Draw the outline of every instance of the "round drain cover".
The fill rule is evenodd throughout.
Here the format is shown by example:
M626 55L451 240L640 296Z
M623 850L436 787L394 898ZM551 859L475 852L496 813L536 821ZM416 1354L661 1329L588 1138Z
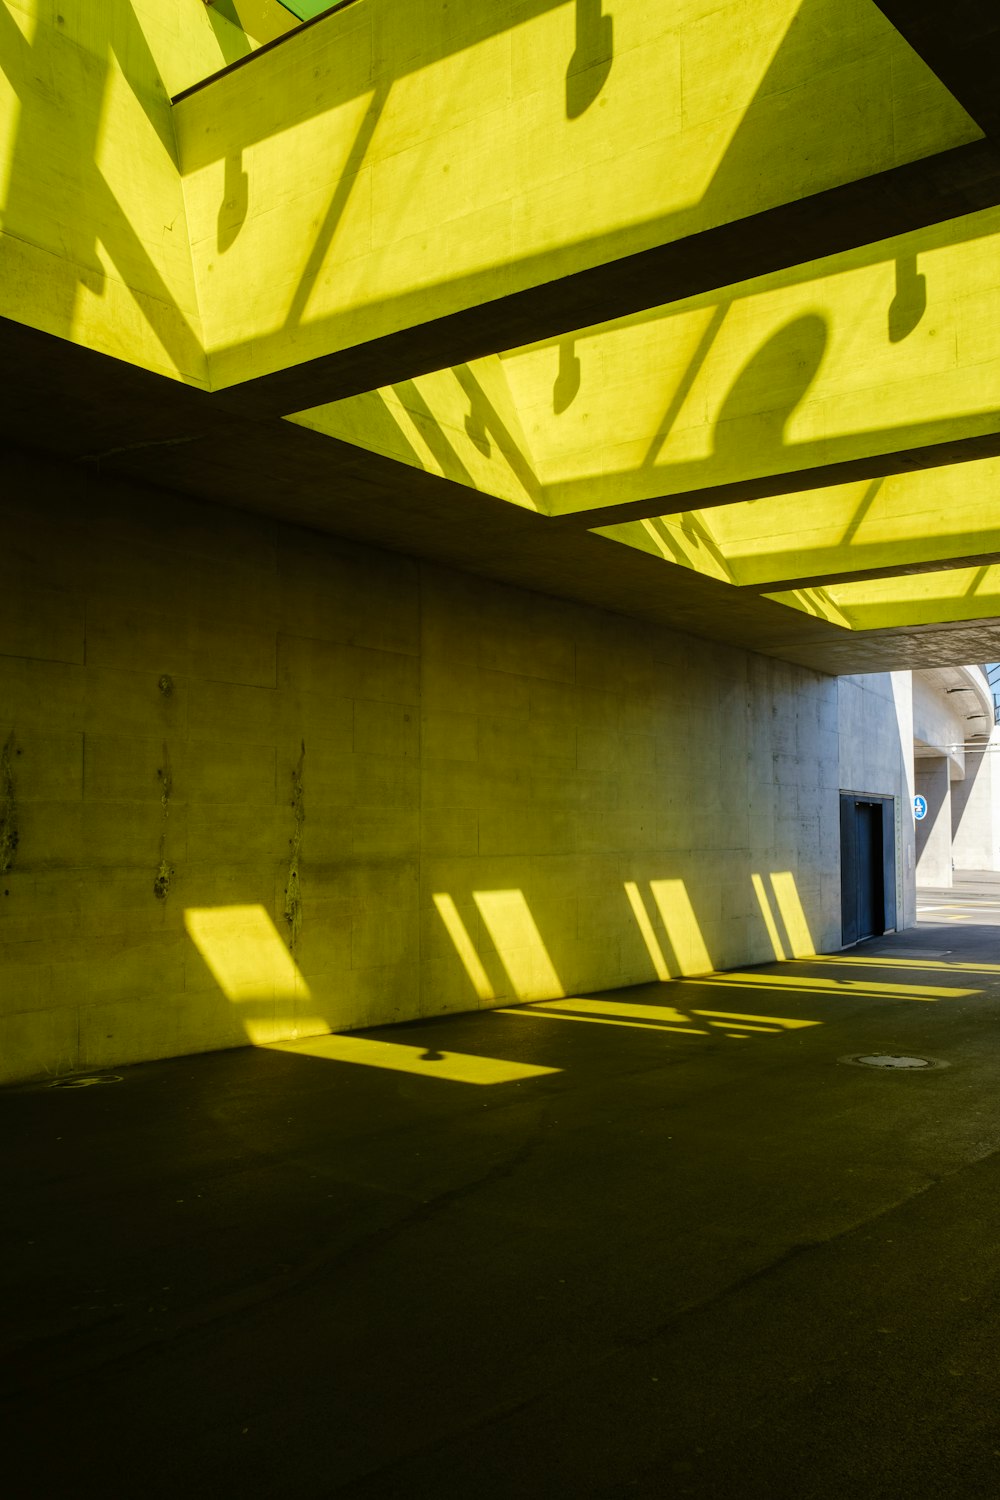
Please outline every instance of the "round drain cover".
M855 1059L860 1065L879 1068L896 1068L900 1069L925 1068L929 1065L929 1059L913 1056L889 1054L862 1055Z
M901 1054L864 1054L845 1057L840 1061L853 1065L886 1070L926 1070L944 1067L948 1065L938 1060L918 1056Z

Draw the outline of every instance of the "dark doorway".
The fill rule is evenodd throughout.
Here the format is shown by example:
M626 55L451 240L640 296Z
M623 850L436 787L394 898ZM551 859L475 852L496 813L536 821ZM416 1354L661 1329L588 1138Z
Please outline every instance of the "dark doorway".
M895 824L893 799L852 793L840 793L842 912L842 940L845 945L882 933L895 927Z
M858 936L881 935L885 928L882 869L882 825L881 806L867 802L855 802L858 834L857 886Z

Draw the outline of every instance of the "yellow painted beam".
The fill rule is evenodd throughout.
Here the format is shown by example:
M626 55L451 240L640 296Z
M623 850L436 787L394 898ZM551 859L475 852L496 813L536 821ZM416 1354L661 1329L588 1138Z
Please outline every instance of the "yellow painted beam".
M766 592L893 574L925 571L973 558L1000 560L1000 459L988 459L768 498L600 528L600 534L685 567L740 586Z
M981 133L867 0L767 0L713 7L681 0L665 12L625 0L589 32L576 5L552 3L450 9L430 0L367 0L302 31L170 108L168 91L224 61L227 25L253 44L266 38L268 0L72 8L58 21L36 0L2 0L0 21L0 315L190 385L219 389L313 361L553 285L566 277L978 141ZM724 583L751 589L847 631L997 615L993 554L1000 549L993 503L1000 458L719 508L710 503L726 486L875 461L951 443L1000 443L1000 208L471 362L294 414L293 423L549 516L579 516L581 526L618 507L661 507L603 533ZM664 496L705 495L704 508L670 514ZM931 575L930 568L975 557L983 566ZM893 582L871 576L905 567L917 576ZM481 334L503 344L502 323Z
M292 419L487 492L581 524L623 516L594 530L639 549L742 587L810 586L827 578L976 558L998 551L993 501L1000 460L975 456L1000 447L1000 367L991 338L1000 329L999 208L923 234L908 236L517 350L297 415ZM502 397L504 420L489 439L468 376L481 367ZM840 466L885 476L834 484L825 481ZM672 497L705 498L701 510L666 511ZM721 505L719 501L744 485L763 498ZM470 434L489 458L476 457Z
M982 134L867 0L772 0L707 8L698 0L652 9L642 0L616 0L612 25L583 40L593 59L582 69L574 5L459 7L445 15L438 4L369 0L291 36L278 48L185 99L176 108L188 216L214 386L228 387L535 287L979 139ZM227 175L247 184L238 220L220 237L220 210L228 202Z
M1000 618L1000 565L986 565L896 578L864 581L831 586L826 592L837 609L841 611L853 630L866 630ZM789 602L783 595L770 596L782 603Z
M555 414L551 400L558 348L553 343L513 352L503 361L544 489L546 507L553 516L593 513L598 523L695 509L690 500L704 493L707 505L749 481L777 479L774 490L807 488L809 471L847 464L882 471L884 455L900 454L899 469L912 469L914 449L931 465L935 444L997 444L1000 429L1000 362L994 354L1000 324L1000 210L988 210L956 225L915 234L581 332L573 343L580 370L578 397L564 413ZM670 497L684 497L689 505L670 507Z

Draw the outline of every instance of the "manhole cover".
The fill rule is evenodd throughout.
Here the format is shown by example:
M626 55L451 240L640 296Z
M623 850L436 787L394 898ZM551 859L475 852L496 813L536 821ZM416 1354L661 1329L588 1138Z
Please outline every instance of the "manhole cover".
M121 1075L106 1074L101 1075L70 1077L53 1081L48 1087L58 1089L79 1089L104 1084L117 1083L122 1081Z
M944 1067L948 1065L942 1061L913 1055L884 1054L868 1054L847 1056L840 1059L843 1063L870 1068L890 1070L926 1070Z

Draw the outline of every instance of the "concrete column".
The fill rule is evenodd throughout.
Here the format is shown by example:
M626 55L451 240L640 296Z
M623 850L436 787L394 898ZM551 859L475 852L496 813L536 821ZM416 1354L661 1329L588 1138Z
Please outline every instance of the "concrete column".
M988 750L966 752L965 779L954 784L952 792L952 836L954 869L971 871L1000 871L1000 760L1000 731L994 730Z
M918 887L949 888L953 882L951 849L952 835L950 766L946 756L918 757L915 762L915 791L927 800L927 813L924 819L916 822L916 883Z

